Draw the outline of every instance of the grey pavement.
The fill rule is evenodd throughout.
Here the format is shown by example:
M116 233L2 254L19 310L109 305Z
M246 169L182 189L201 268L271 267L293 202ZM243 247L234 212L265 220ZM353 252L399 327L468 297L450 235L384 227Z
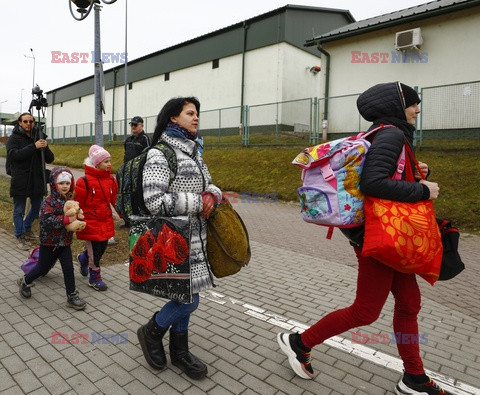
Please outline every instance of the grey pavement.
M302 330L332 310L349 305L355 296L356 264L353 251L341 234L335 230L332 240L325 240L326 228L302 222L297 204L257 202L233 204L246 223L251 238L252 258L250 264L236 275L218 280L216 289L202 294L200 306L191 318L190 333L191 350L206 362L209 368L207 378L201 381L191 380L170 364L160 372L154 370L145 362L135 331L166 301L155 297L130 291L128 287L128 267L122 262L104 268L104 277L110 288L105 292L93 291L76 271L77 287L89 306L82 312L65 307L65 292L59 264L45 277L37 280L30 300L20 298L15 280L22 274L20 265L29 252L16 250L14 236L0 229L0 315L0 394L144 394L353 394L390 394L401 375L401 367L396 348L391 340L393 300L389 298L378 321L371 325L355 329L365 335L389 334L389 344L353 344L350 331L337 336L312 350L315 380L303 380L295 376L275 339L277 332ZM419 318L420 332L428 342L420 346L426 369L456 394L480 394L480 310L478 306L480 236L462 235L459 252L468 268L454 280L432 286L419 278L423 300ZM58 333L73 341L62 345ZM107 342L108 335L122 335L114 337Z

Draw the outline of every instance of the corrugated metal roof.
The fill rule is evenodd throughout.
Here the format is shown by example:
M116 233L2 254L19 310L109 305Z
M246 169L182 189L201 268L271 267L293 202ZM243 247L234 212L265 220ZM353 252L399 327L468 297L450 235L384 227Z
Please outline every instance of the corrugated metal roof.
M348 20L355 21L355 19L352 15L349 10L332 8L308 6L290 4L289 4L249 18L245 20L227 26L182 42L173 45L164 49L155 51L128 62L128 65L141 61L149 57L154 56L160 53L167 52L173 49L189 44L200 41L213 36L218 35L227 31L233 30L246 24L248 25L256 21L267 18L271 16L283 13L287 10L299 10L321 12L341 13L345 15Z
M431 17L437 14L452 12L462 9L480 5L480 0L436 0L421 5L408 8L394 12L355 22L350 24L323 34L316 37L311 40L308 40L306 46L316 45L318 43L332 41L355 35L364 33L369 31L378 30L388 26L396 25L408 22L411 20L417 20Z
M328 13L343 14L348 22L354 22L355 20L349 10L332 8L318 7L288 4L283 6L236 23L196 37L179 43L166 48L149 53L133 60L128 61L128 67L143 62L149 58L153 58L161 54L165 54L179 48L185 47L186 45L197 43L212 37L218 36L225 33L242 27L244 24L249 25L255 22L263 20L275 15L284 13L288 10L293 10L317 12ZM89 76L84 78L56 88L46 92L49 96L55 91L74 86L82 82L86 82L93 78L93 76ZM104 71L106 75L113 72L114 69L120 69L116 67ZM299 44L300 48L303 45L304 41ZM130 80L130 82L134 82L136 80Z

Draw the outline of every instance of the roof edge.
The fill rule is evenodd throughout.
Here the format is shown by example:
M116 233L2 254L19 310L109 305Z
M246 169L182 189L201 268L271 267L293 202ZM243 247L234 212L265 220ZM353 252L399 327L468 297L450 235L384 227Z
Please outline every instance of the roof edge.
M307 41L304 47L309 47L329 42L340 40L346 38L371 32L394 26L442 15L461 10L471 8L480 5L480 0L472 0L474 1L455 4L434 10L427 10L421 13L417 14L370 26L329 36L322 38L321 36ZM392 14L403 10L401 10L390 13ZM388 13L383 15L389 15ZM369 18L365 20L371 19Z
M197 42L234 29L242 28L244 25L279 14L284 13L287 9L298 10L308 10L322 12L328 12L341 13L346 15L347 19L351 20L352 23L357 22L349 10L330 8L286 4L288 5L283 6L230 25L199 36L191 39L151 53L127 62L127 67L133 64L147 59L173 50L177 48ZM53 89L46 92L46 94L52 94L57 91L94 78L95 76L91 75L81 79ZM105 71L105 74L112 72L116 69L120 70L124 68L124 64L119 66L113 67Z

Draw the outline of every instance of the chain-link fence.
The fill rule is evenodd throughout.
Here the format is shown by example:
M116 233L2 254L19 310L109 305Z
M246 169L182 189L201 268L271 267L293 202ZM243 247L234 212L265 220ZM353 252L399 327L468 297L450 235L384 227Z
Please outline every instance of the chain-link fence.
M368 129L370 124L361 117L355 104L359 94L352 94L326 98L311 98L264 104L239 106L202 111L200 119L200 131L204 139L205 145L266 145L278 145L303 146L314 145L324 141L352 135ZM473 147L480 147L480 81L422 88L419 93L421 97L421 112L417 120L416 144L420 146L425 145L444 145L451 141L458 146ZM95 142L95 127L94 123L80 124L48 128L47 132L54 143ZM114 122L108 121L103 122L104 139L109 142L122 141L131 134L128 122L126 130L124 120L118 120ZM157 115L143 117L144 129L150 136L154 132Z
M477 148L480 141L480 81L421 88L421 110L420 125L418 129L418 139L420 145L427 144L431 144L442 140L444 145L446 140L463 140L477 142Z

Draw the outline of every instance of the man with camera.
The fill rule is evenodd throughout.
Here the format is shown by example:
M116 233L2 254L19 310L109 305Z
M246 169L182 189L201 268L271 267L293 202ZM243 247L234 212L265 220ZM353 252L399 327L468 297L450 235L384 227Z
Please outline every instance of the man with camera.
M11 175L10 195L14 202L13 216L14 228L14 234L18 240L18 248L25 250L31 249L25 239L38 239L31 229L34 220L38 218L40 206L46 189L43 156L46 163L53 163L54 155L48 146L44 135L36 132L34 117L29 112L21 114L6 144L7 152L7 174ZM27 198L30 198L31 206L28 213L24 219Z

